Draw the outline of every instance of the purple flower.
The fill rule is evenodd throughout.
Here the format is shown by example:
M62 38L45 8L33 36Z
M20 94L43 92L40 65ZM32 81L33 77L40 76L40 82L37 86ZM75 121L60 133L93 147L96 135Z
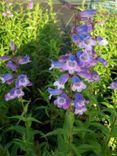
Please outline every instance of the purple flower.
M69 108L70 104L70 100L68 96L64 93L59 96L57 98L54 102L55 105L60 108L67 109Z
M2 57L1 55L0 60L7 61L11 58L10 57L6 55L3 56Z
M10 41L10 43L9 44L12 51L16 51L17 48L14 42L15 41Z
M81 33L82 34L87 33L91 31L92 31L92 25L90 24L83 24L81 25L76 27L76 30L78 34Z
M96 65L97 62L96 59L94 59L87 51L81 52L83 51L78 51L77 54L78 64L82 67L88 67Z
M95 81L99 81L100 79L100 78L97 72L95 71L94 71L91 73L91 77L90 82Z
M58 80L54 82L54 86L57 86L58 89L64 89L64 86L66 82L67 82L69 78L69 74L63 74L63 76L62 74Z
M50 95L49 98L50 100L53 95L58 95L62 94L62 90L58 89L48 88L48 91Z
M17 65L11 61L8 61L6 65L6 67L12 70L12 71L16 71L17 69Z
M30 0L27 6L27 8L32 9L33 9L33 0Z
M4 74L0 75L0 78L3 84L4 83L11 84L13 82L14 78L14 76L13 75L8 73L9 74Z
M20 88L25 87L33 85L32 84L29 80L27 76L28 75L22 74L20 75L19 75L16 81L15 86L16 88Z
M78 93L76 93L75 96L74 104L75 106L75 112L73 113L81 115L85 112L87 111L86 104L90 102L88 101L86 101L82 95Z
M64 65L63 65L62 69L68 71L70 75L71 74L75 74L73 73L78 72L80 71L80 65L79 67L75 56L74 55L70 55L68 59Z
M72 79L72 84L73 82L71 89L74 91L80 92L86 88L86 85L81 81L79 77L75 76L73 76Z
M85 10L80 12L80 17L83 18L88 18L94 16L96 14L96 10L92 9L88 10Z
M31 62L30 57L27 55L26 55L23 57L18 58L18 64L26 64L30 62Z
M91 38L90 38L88 39L87 39L81 42L79 42L78 46L81 48L85 48L86 50L91 51L94 46L96 45L96 41Z
M24 96L24 93L21 88L17 89L19 88L13 88L6 94L5 95L5 101L8 101L16 98L20 98L20 97Z
M106 46L108 43L109 42L105 39L99 36L98 35L97 40L99 45L101 45Z
M99 57L97 57L97 61L98 61L104 65L105 66L107 66L108 62L103 58Z
M54 68L56 68L61 69L63 65L63 63L58 61L52 61L51 65L52 66L48 69L51 70Z
M72 37L73 42L77 44L79 43L79 38L77 34L72 34L71 39Z
M91 71L87 68L82 68L82 70L78 73L79 75L80 76L84 78L89 81L90 81L91 77Z
M117 81L113 81L110 85L110 88L114 90L115 89L117 89Z

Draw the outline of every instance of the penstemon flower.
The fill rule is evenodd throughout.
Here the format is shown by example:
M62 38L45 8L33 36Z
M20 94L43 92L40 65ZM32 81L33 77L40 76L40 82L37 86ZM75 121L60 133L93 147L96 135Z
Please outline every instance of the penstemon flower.
M50 70L53 69L60 70L62 74L59 79L54 82L53 85L58 88L48 88L48 92L50 93L50 97L52 96L56 96L56 100L54 101L54 105L55 105L59 108L67 109L72 108L74 108L74 113L80 115L87 111L87 105L89 101L85 99L81 93L83 90L87 88L87 86L84 81L88 81L89 83L100 80L100 78L97 72L93 70L93 67L99 62L103 64L105 66L107 65L107 61L96 54L96 52L94 48L97 44L100 45L105 46L108 44L107 40L99 36L92 36L91 33L93 31L94 27L93 17L96 13L96 10L84 10L86 11L81 11L78 16L78 21L80 18L79 24L74 26L72 29L71 34L71 38L74 43L80 50L77 51L73 53L72 52L64 55L60 56L58 60L52 61L51 65ZM116 88L117 83L112 83L111 88Z
M5 83L9 85L13 83L15 84L14 88L12 88L9 92L5 94L5 101L14 100L12 99L23 97L24 95L23 88L28 87L26 86L31 86L32 84L30 80L28 79L27 75L23 74L18 75L18 72L20 65L26 64L30 62L31 62L30 57L28 55L22 56L16 56L15 52L17 48L16 47L16 46L12 40L9 45L10 45L11 51L13 52L13 56L7 56L5 55L0 57L0 60L4 61L6 65L6 68L10 69L13 72L11 73L1 74L0 77L1 83L4 84L5 84Z

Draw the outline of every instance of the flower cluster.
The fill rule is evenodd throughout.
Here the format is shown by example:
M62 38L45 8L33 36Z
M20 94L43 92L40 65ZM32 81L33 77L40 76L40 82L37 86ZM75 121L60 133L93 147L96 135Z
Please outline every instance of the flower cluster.
M9 92L5 94L5 100L7 101L24 96L23 88L29 86L33 85L32 84L28 78L27 75L23 74L18 75L18 70L20 66L21 65L26 64L30 62L31 62L30 59L31 58L27 55L23 56L24 57L18 56L20 57L16 56L18 57L14 56L16 55L10 56L5 55L0 57L0 60L5 61L6 68L10 69L13 72L11 73L0 74L0 79L3 85L5 83L9 85L13 83L15 83L14 89L13 87ZM12 42L11 40L10 45L12 52L15 52L16 51L16 47L13 41Z
M56 61L52 61L51 65L50 70L54 68L58 69L63 73L53 84L53 85L58 88L48 88L48 91L50 95L49 98L51 98L51 96L57 96L57 97L54 102L55 105L60 108L67 109L70 107L74 106L74 113L80 115L82 115L87 109L86 105L90 102L86 100L85 99L81 93L87 87L85 83L85 81L91 82L100 80L100 78L97 72L93 70L92 66L93 67L99 62L103 64L105 66L107 65L107 61L96 54L96 52L93 47L97 44L105 46L108 43L106 39L104 39L100 36L94 37L91 34L94 28L94 22L92 18L96 13L96 11L94 10L84 10L86 11L81 11L79 15L78 14L78 19L80 19L79 23L73 27L71 33L71 37L76 46L78 46L80 50L79 50L74 54L70 53L60 56L58 60ZM65 83L68 82L67 84Z

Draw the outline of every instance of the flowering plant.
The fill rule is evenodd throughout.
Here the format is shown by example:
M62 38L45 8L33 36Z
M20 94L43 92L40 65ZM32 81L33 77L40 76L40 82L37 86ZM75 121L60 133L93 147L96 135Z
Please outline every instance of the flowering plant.
M74 53L75 52L68 53L59 57L58 61L52 61L51 65L50 70L54 68L59 69L63 74L52 84L58 88L48 88L48 92L50 93L49 99L52 95L57 96L56 100L54 102L55 105L60 108L67 109L72 108L70 107L74 106L74 113L80 115L87 111L87 105L89 101L85 99L81 93L83 90L87 88L86 81L89 83L100 80L100 76L97 72L93 70L93 67L99 62L103 64L105 66L107 66L107 61L103 58L97 55L97 54L94 48L97 44L104 46L108 44L107 40L103 38L100 36L93 36L93 31L95 27L95 24L93 20L93 16L95 16L96 12L96 10L84 10L86 11L82 11L77 15L75 16L75 20L78 19L78 23L77 24L76 22L71 31L71 38L74 44L78 47L78 51ZM68 82L68 85L66 85L66 82Z
M11 73L0 74L0 79L3 84L5 83L9 85L13 83L14 81L15 83L15 87L11 89L8 93L5 94L5 100L7 101L24 96L23 88L29 86L33 85L32 84L30 80L28 78L26 74L20 74L19 76L18 71L18 70L20 66L21 65L26 64L30 62L31 62L30 57L28 55L22 56L16 56L15 52L16 52L17 49L16 46L12 40L10 43L11 51L14 53L12 54L14 55L10 56L5 55L0 57L0 60L5 61L6 67L7 68L11 70L13 72Z

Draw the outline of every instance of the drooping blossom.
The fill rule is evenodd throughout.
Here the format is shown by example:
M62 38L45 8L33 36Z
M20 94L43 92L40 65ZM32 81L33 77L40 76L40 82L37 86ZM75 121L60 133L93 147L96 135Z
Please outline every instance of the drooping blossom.
M21 57L17 58L18 64L26 64L30 62L31 62L30 57L27 55L23 56L25 57Z
M109 43L108 42L106 39L99 36L98 35L97 40L99 45L101 45L105 46Z
M64 86L66 82L67 82L69 78L69 74L65 74L61 75L59 79L55 81L53 85L56 86L57 86L58 89L64 89Z
M6 67L12 70L12 71L16 71L17 70L17 66L14 62L10 61L8 61L6 65Z
M33 85L32 84L29 80L27 76L28 75L22 74L20 75L19 75L16 81L15 86L16 88L20 88L25 87Z
M72 79L72 88L71 86L72 91L75 91L80 92L85 89L86 89L86 87L85 83L82 82L78 76L73 76Z
M21 88L12 88L9 92L5 94L5 101L13 100L13 99L22 97L23 95L24 97L24 93Z
M48 88L48 91L50 95L49 94L49 98L50 100L53 95L58 95L62 94L63 91L59 89Z
M96 14L96 10L92 9L88 9L90 10L85 10L80 12L80 14L79 14L81 18L88 18L94 16Z
M10 84L12 83L14 79L14 75L9 73L5 74L1 74L0 77L0 78L3 84L5 83Z
M117 81L113 81L110 85L110 88L114 90L117 89Z
M57 98L54 102L55 105L60 108L67 109L69 108L70 104L70 99L67 95L67 94L64 93L59 96Z
M82 94L76 93L75 96L74 104L75 106L75 112L73 113L77 114L82 115L83 113L87 111L86 104L90 103L88 102L90 101L86 101L83 96Z

